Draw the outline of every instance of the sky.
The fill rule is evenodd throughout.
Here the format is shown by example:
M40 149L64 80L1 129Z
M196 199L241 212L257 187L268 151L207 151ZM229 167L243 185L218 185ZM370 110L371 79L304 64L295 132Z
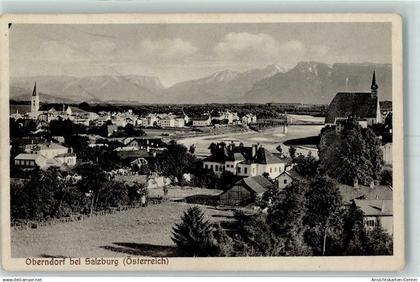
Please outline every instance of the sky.
M15 77L50 75L88 76L101 75L142 75L158 77L164 86L168 87L178 82L203 77L222 70L243 71L263 67L274 64L288 70L301 61L314 61L326 63L391 63L391 23L266 23L195 24L95 24L13 24L10 30L10 76Z

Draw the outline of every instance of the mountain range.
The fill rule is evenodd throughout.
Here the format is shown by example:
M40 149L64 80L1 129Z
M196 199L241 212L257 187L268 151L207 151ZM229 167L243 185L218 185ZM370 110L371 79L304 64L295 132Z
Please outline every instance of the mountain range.
M390 64L373 64L369 63L351 64L342 63L330 65L316 62L302 62L288 70L283 69L276 65L270 65L261 69L254 69L243 72L237 72L229 70L223 70L202 78L177 83L171 87L165 88L157 77L153 77L137 75L122 75L114 76L110 75L79 77L69 76L44 76L11 78L10 87L10 98L16 100L29 100L35 80L42 102L61 102L65 103L86 101L91 102L153 103L265 103L269 102L325 104L329 103L338 91L370 91L372 72L376 69L376 76L381 100L391 100L392 92L392 69Z

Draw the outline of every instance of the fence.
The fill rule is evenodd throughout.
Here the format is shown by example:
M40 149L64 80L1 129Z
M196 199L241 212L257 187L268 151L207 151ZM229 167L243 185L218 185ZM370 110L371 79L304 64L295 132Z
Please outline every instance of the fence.
M54 218L46 220L34 221L36 220L11 220L11 229L16 230L37 229L38 227L49 226L63 223L74 222L80 222L91 217L96 216L100 216L128 210L134 208L145 207L150 204L151 205L156 205L161 203L167 200L166 198L158 197L149 197L145 205L139 202L129 205L123 205L116 207L109 207L109 208L97 211L94 211L90 214L72 214L68 216L59 218Z

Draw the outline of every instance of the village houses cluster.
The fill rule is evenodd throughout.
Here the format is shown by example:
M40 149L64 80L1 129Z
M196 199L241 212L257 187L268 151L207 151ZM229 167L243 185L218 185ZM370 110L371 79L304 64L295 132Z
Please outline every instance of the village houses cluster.
M227 110L221 111L207 112L197 116L189 116L183 112L180 116L172 113L150 113L144 116L140 116L133 113L131 109L124 112L108 112L102 111L98 113L83 110L78 107L66 105L46 105L40 108L40 99L35 83L31 98L31 108L29 112L21 113L17 110L15 113L11 113L10 117L14 119L32 119L42 123L48 123L59 118L68 119L77 124L81 124L87 126L93 125L98 126L108 123L112 124L118 127L125 127L128 123L134 126L145 127L182 128L187 126L198 127L210 126L214 124L239 125L249 125L257 122L256 114L248 113L239 118L238 113Z

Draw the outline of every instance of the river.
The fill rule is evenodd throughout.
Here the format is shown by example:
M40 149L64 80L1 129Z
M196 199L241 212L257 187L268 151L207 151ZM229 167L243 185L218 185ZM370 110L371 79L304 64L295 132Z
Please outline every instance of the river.
M210 154L208 148L211 143L223 142L228 143L232 141L237 142L242 142L246 146L259 143L262 146L272 152L277 152L276 147L281 144L283 148L283 152L287 152L288 148L283 144L286 140L311 136L318 135L323 125L292 125L288 127L288 133L284 135L282 127L271 128L258 132L252 131L241 133L231 133L219 135L214 135L193 137L183 138L178 140L178 143L184 144L188 149L193 143L196 147L195 155L200 156L206 156ZM310 151L315 156L317 156L317 149L298 147L297 152L305 155Z

